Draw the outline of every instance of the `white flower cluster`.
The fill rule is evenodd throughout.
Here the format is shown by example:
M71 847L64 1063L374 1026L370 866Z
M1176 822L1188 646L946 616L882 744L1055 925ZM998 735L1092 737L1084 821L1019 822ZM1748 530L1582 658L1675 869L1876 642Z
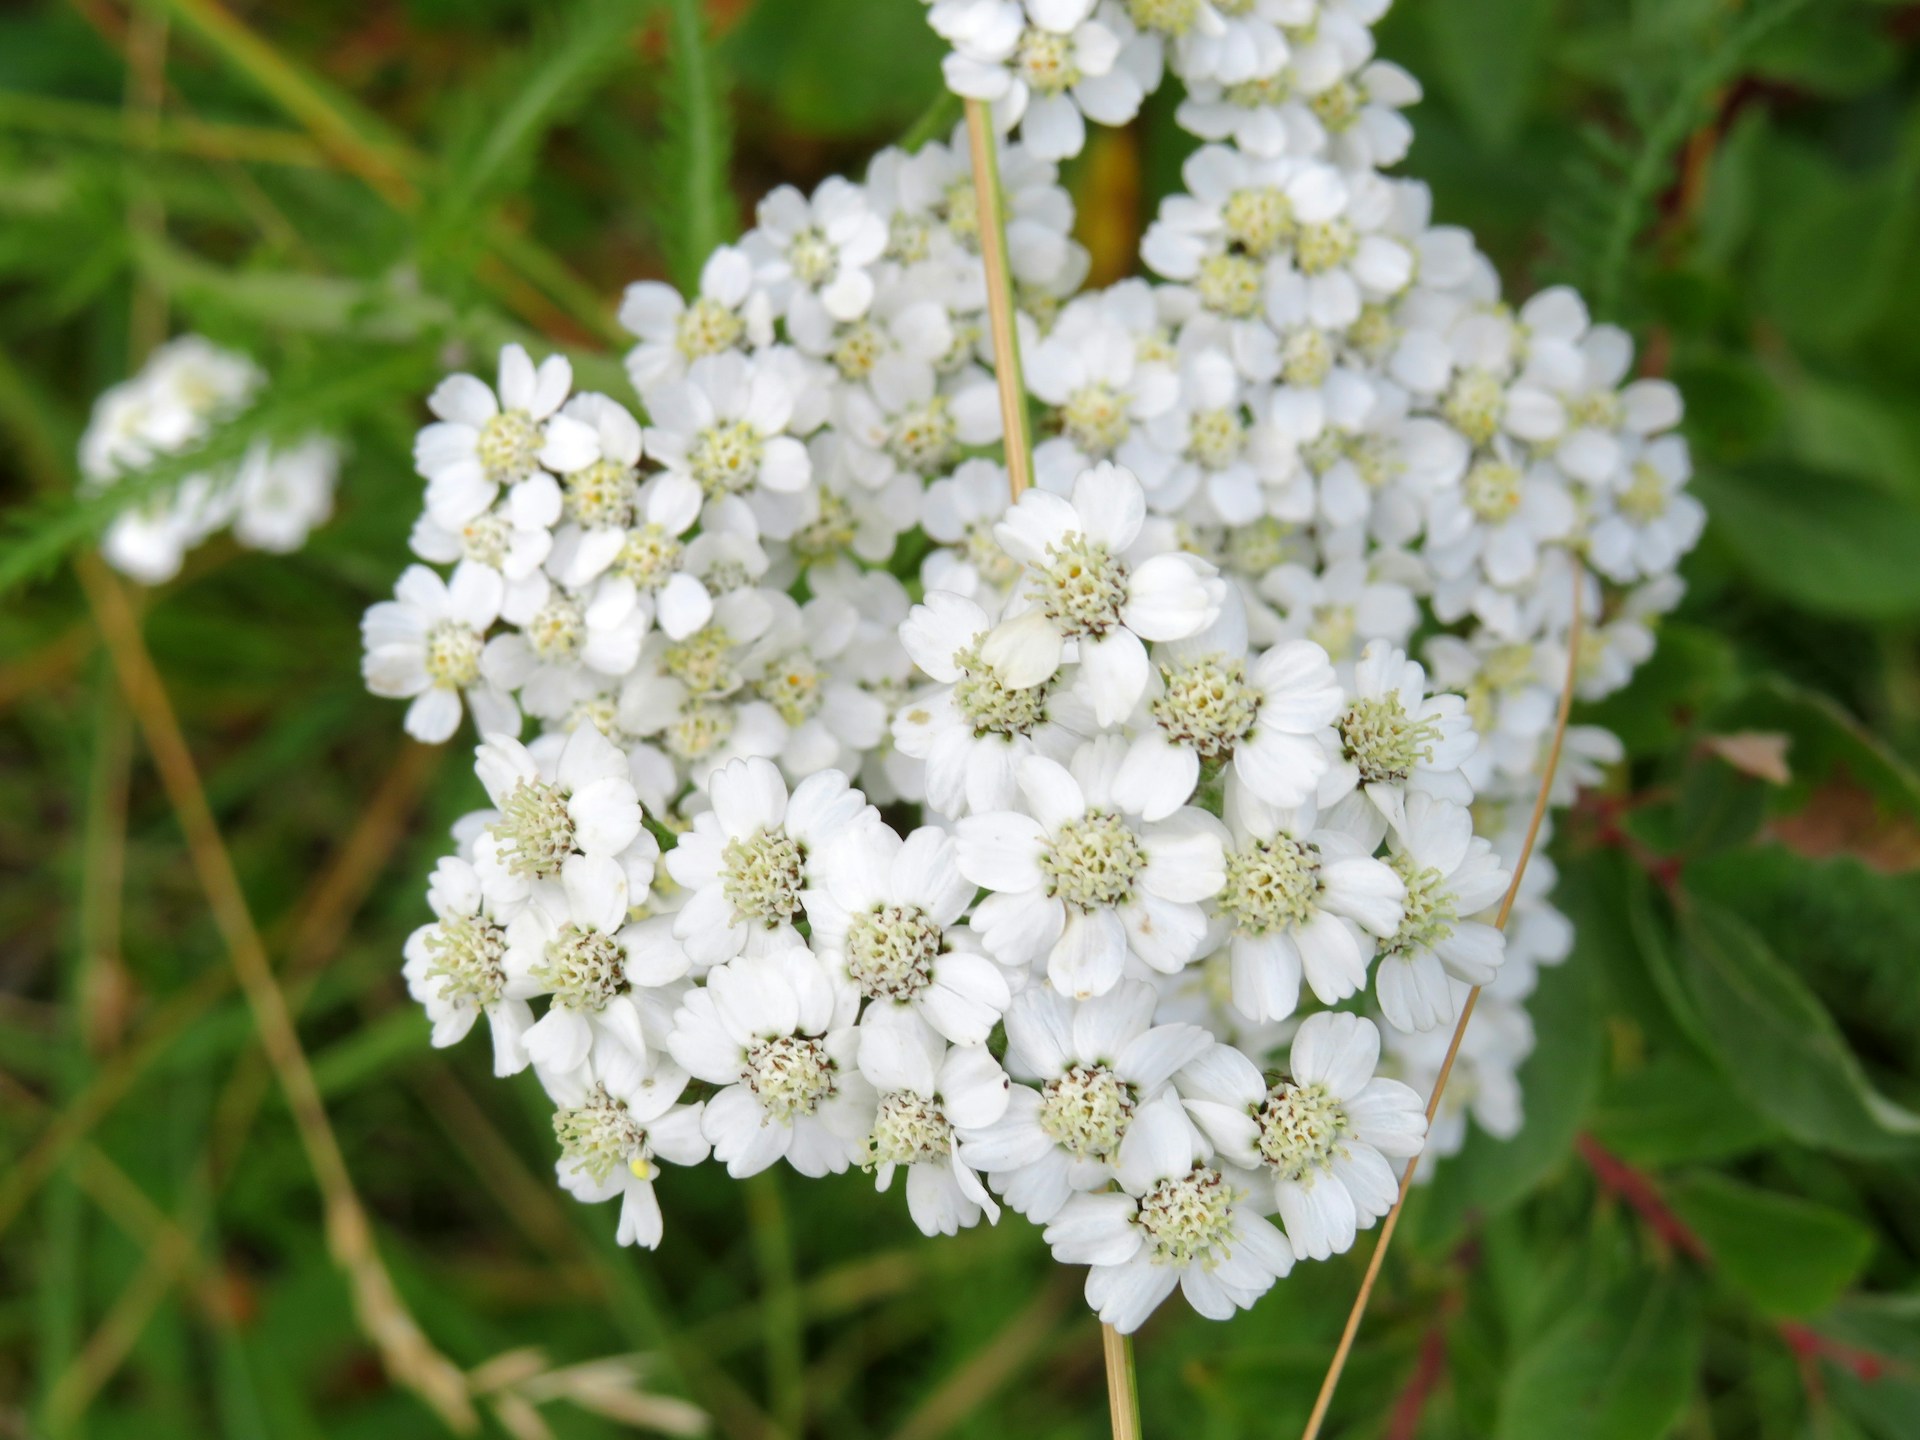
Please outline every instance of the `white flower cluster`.
M489 809L462 821L406 955L409 984L447 1045L488 1014L499 1073L533 1067L555 1101L560 1181L583 1200L622 1197L621 1239L659 1242L658 1162L896 1175L922 1230L949 1233L1009 1207L1037 1222L1105 1320L1130 1331L1176 1286L1207 1316L1247 1307L1297 1260L1338 1254L1394 1203L1396 1161L1462 1143L1467 1110L1495 1134L1517 1127L1528 991L1572 945L1544 856L1530 867L1504 938L1492 923L1520 853L1570 658L1583 696L1617 689L1645 656L1699 526L1672 387L1629 379L1631 347L1562 289L1510 310L1469 235L1430 224L1427 191L1377 171L1405 152L1411 79L1372 59L1367 0L937 0L930 18L955 44L948 80L1022 125L1000 159L1017 321L1040 430L1033 489L1011 501L1002 455L974 190L962 137L876 158L865 180L769 195L750 234L711 257L694 297L648 281L627 291L628 366L646 421L609 396L573 393L567 362L503 350L495 384L458 374L435 391L415 455L428 487L411 569L364 623L369 686L410 701L408 730L443 741L472 707ZM1209 138L1142 243L1149 281L1081 294L1087 262L1050 157L1078 149L1083 119L1123 120L1170 62L1188 82L1183 121ZM1487 986L1453 1093L1429 1137L1422 1093L1470 987ZM1610 735L1575 727L1553 795L1563 804L1618 751Z
M227 525L244 547L285 554L302 546L311 530L329 517L340 460L339 446L324 436L312 436L291 446L251 445L237 466L190 476L157 500L123 509L110 524L101 542L104 556L115 568L145 584L160 584L177 574L187 552ZM234 417L256 398L266 378L249 359L189 334L156 348L139 374L100 395L79 449L83 484L93 492L110 487L123 477L202 442L217 425Z

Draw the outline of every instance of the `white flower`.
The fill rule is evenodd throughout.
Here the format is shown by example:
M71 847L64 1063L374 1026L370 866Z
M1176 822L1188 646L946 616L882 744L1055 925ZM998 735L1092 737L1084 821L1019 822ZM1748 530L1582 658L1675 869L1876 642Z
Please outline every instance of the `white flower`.
M1225 878L1214 904L1229 928L1231 995L1236 1010L1255 1023L1283 1019L1295 1011L1302 976L1322 1003L1332 1005L1363 988L1377 939L1396 933L1407 891L1398 874L1373 855L1380 837L1378 821L1367 822L1374 812L1347 805L1321 820L1310 806L1291 811L1266 804L1237 784L1229 786L1225 808L1232 844L1225 856Z
M812 470L805 444L786 431L794 415L795 396L785 375L765 354L751 358L732 351L695 360L683 380L659 386L648 399L652 423L645 435L646 452L672 471L692 477L709 501L756 491L795 492L807 485Z
M631 672L640 657L647 618L630 586L603 587L589 597L578 597L552 589L543 604L521 619L521 627L490 638L481 658L482 675L500 690L519 693L522 709L545 720L563 716L585 687L599 689L594 676L617 679Z
M1006 468L996 462L971 458L926 488L920 521L927 534L944 548L932 552L923 564L922 577L926 592L951 591L995 608L1021 573L1020 563L1006 554L993 530L1011 503Z
M362 672L370 691L391 698L412 698L405 720L406 732L425 743L439 743L451 737L461 718L463 695L475 714L476 726L484 733L517 733L521 719L515 702L483 677L481 663L487 632L499 615L505 588L497 571L464 562L453 572L451 584L426 566L410 565L395 585L395 599L371 605L361 622L365 649Z
M1459 1152L1465 1142L1469 1118L1494 1139L1509 1140L1522 1128L1523 1102L1516 1072L1535 1047L1534 1031L1525 1009L1484 992L1476 1007L1474 1022L1465 1032L1444 1095L1429 1128L1415 1180L1431 1179L1435 1161ZM1418 1093L1431 1094L1451 1042L1450 1028L1408 1033L1389 1027L1383 1033L1390 1068ZM1464 1002L1466 987L1455 982L1455 1007Z
M1002 1119L963 1138L960 1157L969 1167L990 1172L991 1183L1013 1209L1040 1224L1051 1220L1075 1192L1095 1190L1111 1181L1134 1147L1132 1123L1142 1107L1164 1092L1172 1075L1214 1042L1205 1029L1185 1024L1154 1026L1153 1015L1158 998L1152 986L1129 980L1099 998L1076 1002L1044 987L1031 987L1016 997L1007 1017L1008 1065L1015 1075L1040 1081L1039 1086L1015 1085Z
M810 200L790 185L777 188L762 200L756 213L757 227L742 241L742 249L755 260L758 281L767 287L777 307L789 316L816 307L834 320L850 322L866 312L874 297L874 282L868 267L880 258L889 238L886 220L871 211L860 187L836 175L822 182Z
M839 1173L868 1157L877 1096L857 1067L860 1032L853 1026L860 999L850 983L838 980L803 946L792 945L765 953L741 956L709 971L704 988L691 991L676 1014L668 1046L675 1060L695 1077L722 1088L707 1101L701 1129L732 1176L739 1178L760 1172L783 1158L805 1176Z
M826 849L856 825L878 824L876 813L840 771L828 770L809 776L790 793L777 767L765 759L735 760L706 781L712 808L695 817L695 826L666 857L672 879L692 893L674 918L674 934L684 942L696 964L711 965L742 953L762 954L800 944L795 925L822 879L819 867Z
M959 866L966 878L995 893L977 906L973 922L989 952L1007 964L1045 963L1050 982L1061 992L1081 998L1107 993L1120 981L1130 953L1152 970L1172 974L1195 957L1204 936L1206 919L1199 903L1217 892L1224 876L1223 827L1205 812L1166 799L1180 779L1152 772L1126 755L1125 741L1116 736L1090 742L1075 752L1072 771L1037 754L1020 759L1015 774L1026 810L973 815L957 823ZM1162 812L1166 818L1146 824L1122 795Z
M643 1064L650 1051L636 990L672 983L686 973L687 957L663 937L659 926L629 920L629 885L625 870L615 861L600 855L572 855L560 866L560 886L544 888L508 922L505 964L508 994L517 998L550 997L547 1011L525 1034L526 1051L537 1066L556 1071L576 1070L593 1054L603 1071Z
M1465 804L1472 796L1459 768L1472 753L1477 742L1460 696L1428 694L1424 668L1381 640L1368 644L1356 666L1351 702L1335 724L1337 739L1333 765L1320 785L1319 802L1325 807L1360 787L1392 824L1400 824L1406 796L1422 792Z
M555 1168L561 1185L578 1200L592 1204L621 1196L618 1244L657 1248L663 1233L662 1215L652 1187L660 1161L692 1166L706 1159L710 1146L702 1134L703 1104L677 1105L687 1079L686 1072L662 1060L643 1068L628 1067L609 1077L599 1077L591 1065L576 1071L540 1070L540 1078L557 1107L552 1126L563 1153Z
M544 885L557 881L567 859L581 854L620 862L636 904L644 899L659 852L643 825L643 813L626 757L596 729L586 725L563 737L541 737L537 753L507 735L489 734L476 751L476 772L496 810L474 844L475 866L492 902L503 908L517 907Z
M554 418L572 385L571 366L564 356L549 356L537 369L523 347L511 343L501 350L497 392L469 373L454 374L441 382L427 402L438 421L423 428L414 442L416 470L428 481L426 504L436 523L453 532L491 507L500 489L526 479L540 468L566 470L589 458L590 432L568 420Z
M938 0L929 11L932 25L957 48L942 62L949 89L966 97L991 101L1000 130L1021 126L1022 137L1035 156L1054 161L1078 154L1085 143L1084 116L1109 125L1127 124L1136 114L1145 93L1159 83L1157 45L1138 36L1122 11L1106 5L1094 19L1092 0L1029 0L1024 8L1013 0Z
M1008 1108L1011 1085L1004 1071L984 1045L951 1046L913 1016L896 1014L881 1024L867 1018L860 1027L858 1067L879 1094L866 1162L875 1170L877 1190L887 1191L900 1164L908 1167L906 1187L910 1215L924 1234L951 1234L977 1223L983 1213L995 1224L1001 1212L974 1170L958 1153L962 1136L999 1121Z
M535 1019L525 1000L506 995L506 933L493 906L487 902L474 866L456 855L441 858L428 886L428 901L437 919L415 930L406 941L404 974L411 996L426 1008L436 1048L452 1045L465 1036L481 1013L487 1014L492 1032L495 1075L506 1076L525 1068L528 1062L523 1036Z
M765 291L756 287L752 259L738 246L720 246L702 266L698 295L689 303L671 286L659 281L643 281L628 285L618 314L619 323L641 340L626 356L626 367L635 389L645 396L660 385L681 379L692 361L732 349L766 347L772 340L771 305Z
M1137 479L1119 467L1104 463L1078 477L1071 501L1041 490L1029 490L994 529L1004 550L1027 565L1015 603L1022 608L1002 621L981 644L981 657L1015 690L1041 685L1058 671L1068 641L1075 642L1076 682L1102 725L1114 724L1137 704L1149 678L1145 641L1177 640L1196 633L1217 619L1226 591L1210 564L1183 553L1154 553L1144 534L1145 500Z
M1292 1268L1295 1256L1287 1238L1252 1206L1241 1175L1206 1162L1207 1147L1182 1111L1178 1097L1169 1092L1141 1108L1132 1125L1133 1145L1117 1166L1122 1192L1074 1195L1043 1232L1058 1261L1090 1265L1085 1294L1102 1321L1127 1334L1137 1329L1177 1285L1198 1314L1221 1321L1250 1306Z
M1125 295L1081 297L1067 307L1046 339L1028 353L1024 371L1030 391L1054 408L1061 434L1038 444L1032 460L1044 487L1065 493L1088 464L1114 456L1133 431L1133 426L1169 411L1179 398L1179 375L1169 363L1140 357L1139 318Z
M753 546L756 527L748 507L729 497L705 507L699 486L686 474L668 472L652 476L634 492L624 527L603 526L558 536L553 564L565 584L575 590L596 586L595 601L630 591L641 628L655 621L670 639L683 640L706 624L713 614L713 598L697 567L701 550L715 548L721 535L732 535ZM703 534L690 542L686 537L697 520L702 522Z
M1457 1011L1449 977L1475 987L1493 980L1503 957L1503 936L1489 924L1469 919L1499 901L1511 879L1486 839L1474 835L1471 813L1457 805L1416 792L1408 794L1403 825L1389 834L1390 863L1406 888L1401 925L1381 943L1375 978L1376 996L1389 1023L1402 1030L1428 1030L1452 1021Z
M1019 690L1009 686L980 652L991 628L986 612L968 598L934 589L900 626L900 639L917 666L943 688L912 696L894 715L892 734L903 753L925 761L928 801L948 817L1009 809L1015 804L1015 769L1024 756L1036 753L1063 760L1082 729L1091 729L1091 715L1080 715L1052 678Z
M1420 610L1408 585L1374 573L1366 560L1355 558L1329 560L1316 570L1293 562L1273 568L1260 583L1260 593L1280 608L1284 633L1309 638L1344 667L1352 662L1361 648L1379 640L1395 646L1403 645L1419 621Z
M873 825L829 843L835 852L827 869L827 894L810 902L813 946L823 961L845 976L871 1005L863 1023L872 1023L877 1013L908 1011L956 1045L983 1045L1011 1001L1007 976L980 951L972 932L961 923L975 890L957 867L953 837L939 828L922 827L903 839L884 826Z
M245 455L234 483L236 511L233 523L234 537L245 546L273 553L289 553L302 547L312 530L326 521L330 513L341 456L340 445L325 436L311 436L290 447L275 448L258 441Z
M1589 533L1587 554L1593 566L1606 576L1622 584L1672 571L1698 540L1705 523L1705 508L1683 489L1691 478L1691 463L1686 441L1680 436L1663 436L1628 451L1622 467L1623 479L1613 490L1596 495L1601 512Z
M1458 487L1435 491L1429 503L1425 555L1443 581L1461 578L1471 585L1477 573L1496 586L1517 587L1537 574L1543 544L1566 538L1576 519L1575 503L1559 473L1547 463L1529 465L1503 440L1497 438L1493 449L1479 453Z
M1269 1088L1258 1067L1239 1051L1219 1044L1183 1069L1175 1081L1190 1114L1226 1160L1268 1178L1294 1254L1322 1260L1351 1248L1357 1233L1387 1214L1397 1198L1398 1177L1387 1159L1404 1160L1419 1154L1427 1127L1421 1095L1397 1080L1376 1076L1382 1039L1372 1022L1353 1014L1319 1013L1303 1021L1293 1040L1287 1076Z

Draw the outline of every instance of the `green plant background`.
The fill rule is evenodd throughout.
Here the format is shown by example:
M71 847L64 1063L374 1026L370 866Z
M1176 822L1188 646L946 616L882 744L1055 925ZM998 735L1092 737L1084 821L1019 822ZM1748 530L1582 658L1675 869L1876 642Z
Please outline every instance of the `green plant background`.
M222 7L221 0L36 0L0 14L0 1227L0 1435L415 1437L439 1432L431 1412L385 1381L326 1252L314 1183L70 565L105 515L73 496L71 456L91 399L163 325L196 329L260 356L277 385L235 438L329 424L352 439L338 519L288 561L212 545L144 603L144 625L275 962L384 1257L429 1335L464 1366L531 1344L558 1363L645 1351L650 1385L712 1410L719 1434L1056 1437L1106 1433L1098 1328L1023 1222L928 1242L862 1178L731 1182L713 1168L664 1179L669 1241L658 1256L615 1250L612 1211L578 1207L553 1187L547 1106L532 1078L492 1082L481 1043L435 1053L396 972L447 824L479 798L459 744L436 756L402 743L399 710L359 687L357 617L399 571L419 493L407 449L435 375L512 337L569 349L586 384L620 391L612 299L641 274L688 279L769 186L849 169L913 128L939 94L938 51L915 0L409 0ZM1563 821L1553 846L1579 947L1537 994L1525 1131L1507 1145L1478 1139L1412 1202L1328 1432L1389 1440L1920 1437L1920 779L1920 264L1920 6L1837 0L1402 0L1380 43L1427 82L1407 172L1432 182L1439 218L1472 226L1517 293L1567 278L1682 386L1711 524L1654 662L1593 717L1623 734L1631 761ZM1173 1438L1297 1434L1372 1241L1336 1263L1303 1265L1250 1315L1214 1327L1169 1304L1138 1340L1148 1435ZM1186 149L1167 93L1067 169L1099 277L1117 276ZM551 1406L556 1435L621 1434L611 1422Z

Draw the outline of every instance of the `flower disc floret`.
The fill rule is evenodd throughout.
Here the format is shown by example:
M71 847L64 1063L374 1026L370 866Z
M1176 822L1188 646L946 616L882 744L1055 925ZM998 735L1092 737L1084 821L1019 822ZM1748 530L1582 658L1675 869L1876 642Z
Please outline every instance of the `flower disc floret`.
M1259 1128L1256 1144L1262 1159L1284 1180L1296 1182L1330 1165L1351 1125L1341 1101L1321 1083L1302 1085L1285 1082L1275 1088L1254 1115Z
M714 298L704 296L697 299L683 311L675 325L675 345L683 357L689 361L730 349L739 343L745 331L744 321L728 307Z
M545 948L543 962L531 968L530 977L544 990L551 993L554 1006L579 1011L598 1011L627 988L624 971L625 951L611 935L570 922L562 925Z
M1211 311L1234 318L1250 318L1259 312L1262 303L1264 271L1260 261L1245 254L1222 253L1207 257L1200 265L1194 281L1194 288L1202 304Z
M1074 60L1071 37L1029 25L1022 34L1015 50L1015 69L1035 93L1043 96L1060 94L1079 83L1084 76Z
M1315 913L1323 887L1318 850L1311 845L1281 833L1270 840L1254 839L1226 855L1226 878L1218 900L1221 909L1245 929L1257 934L1305 924Z
M644 1181L654 1174L653 1155L644 1127L633 1118L625 1102L610 1095L602 1084L596 1084L586 1100L577 1106L558 1110L553 1117L554 1132L565 1156L575 1162L598 1184L603 1184L617 1167Z
M541 660L564 661L576 655L584 642L586 634L584 607L580 602L564 595L556 595L527 621L524 630L530 648Z
M1063 433L1082 450L1092 455L1107 455L1126 440L1132 428L1125 399L1106 382L1093 382L1069 394L1059 416Z
M885 338L879 328L869 319L863 318L850 326L843 332L830 354L830 359L843 378L852 381L864 380L872 374L885 349Z
M1322 274L1337 268L1353 258L1359 248L1358 234L1349 222L1337 218L1326 222L1302 225L1295 236L1295 259L1301 272L1308 275Z
M905 1164L944 1159L952 1153L953 1143L952 1127L936 1103L909 1091L888 1093L881 1098L871 1136L872 1160L875 1165Z
M729 839L722 852L722 892L733 911L737 922L757 922L770 929L792 921L801 911L805 877L805 854L800 844L780 830L761 830L748 837Z
M810 226L795 234L788 248L788 262L796 278L808 286L818 286L833 276L837 267L837 253L833 243L816 227Z
M1287 384L1309 389L1320 387L1331 374L1336 356L1332 342L1324 332L1311 327L1301 327L1289 334L1283 344L1281 355L1281 377Z
M813 1115L824 1101L831 1097L835 1088L834 1065L820 1039L791 1035L775 1037L753 1046L747 1053L740 1077L772 1120L785 1125L797 1117Z
M427 932L424 943L430 960L427 977L440 980L441 999L455 1003L465 1001L482 1008L499 1001L506 980L502 962L505 952L504 930L479 915L456 914L447 916Z
M1038 860L1050 895L1084 911L1118 905L1130 896L1135 882L1146 864L1146 854L1136 834L1118 816L1103 812L1091 812L1082 817L1065 821L1054 834L1050 846Z
M1405 853L1391 856L1388 862L1405 886L1405 901L1402 921L1397 931L1381 947L1384 955L1409 956L1432 950L1451 936L1458 917L1454 894L1439 870L1419 866Z
M539 428L529 415L519 410L506 410L492 416L481 425L475 443L476 454L489 480L502 484L510 484L526 478L535 470L543 442Z
M943 931L918 904L879 905L851 916L844 945L848 973L867 999L911 1000L931 982L934 963L944 947Z
M1222 207L1222 220L1227 241L1248 254L1258 257L1269 256L1292 239L1297 228L1291 203L1280 188L1272 186L1255 186L1234 190Z
M1253 729L1262 695L1247 682L1245 660L1220 654L1206 654L1162 667L1163 692L1150 703L1151 714L1172 741L1189 745L1206 761L1230 758L1236 746Z
M723 746L732 736L735 724L735 712L726 702L711 700L695 700L684 706L662 732L662 740L669 753L677 759L689 762L702 759Z
M1153 1263L1180 1266L1216 1263L1229 1257L1234 1237L1234 1207L1240 1195L1218 1170L1198 1164L1189 1174L1160 1180L1141 1198L1134 1222L1146 1237L1149 1258Z
M1433 746L1442 736L1436 723L1409 715L1397 693L1358 699L1338 723L1345 758L1358 766L1362 783L1402 782L1431 757Z
M1516 466L1500 460L1482 459L1470 468L1464 482L1465 500L1470 509L1482 520L1496 524L1510 518L1520 506L1522 474Z
M935 395L923 405L904 411L896 419L887 438L887 451L901 467L921 474L932 474L947 467L957 455L958 426L947 397Z
M1620 511L1637 524L1647 525L1660 518L1667 510L1670 498L1667 482L1658 469L1643 460L1633 465L1631 483L1619 496L1616 503Z
M717 424L700 432L689 449L687 461L690 472L709 499L742 492L748 489L757 475L764 451L764 438L755 426L744 420L733 420Z
M1308 104L1314 115L1330 133L1340 134L1350 130L1360 117L1366 98L1359 88L1349 80L1341 80L1310 97Z
M755 693L772 705L789 726L798 727L818 712L824 698L823 677L817 665L803 653L790 656L754 686Z
M566 794L558 787L543 780L528 778L520 780L501 807L500 817L492 825L498 859L510 873L526 877L553 878L558 876L564 863L575 851L576 833Z
M960 674L953 691L954 704L978 738L993 734L1010 737L1028 735L1047 719L1047 706L1055 683L1051 680L1023 689L1009 689L990 665L981 658L976 645L954 657Z
M1499 431L1505 400L1504 388L1498 378L1485 370L1470 370L1459 375L1442 400L1441 411L1446 420L1475 446L1488 444Z
M648 522L629 531L624 544L614 563L614 571L632 582L641 593L652 593L664 585L679 569L682 547L678 539L658 523Z
M1063 637L1100 636L1121 623L1121 610L1128 597L1126 566L1102 544L1077 531L1048 546L1046 563L1038 568L1036 593L1045 614L1058 625Z
M616 460L602 459L566 476L563 482L564 513L586 528L624 528L632 522L637 484L636 471Z
M1194 460L1209 470L1223 469L1238 459L1245 446L1245 431L1237 412L1229 407L1195 412L1190 418L1188 452Z
M452 689L466 689L478 683L480 676L480 660L484 645L484 638L472 627L447 619L437 623L427 632L424 666L431 682L436 686Z
M666 648L662 661L667 672L682 683L693 696L709 698L729 694L741 685L741 677L734 663L731 636L720 626L709 626Z
M1137 1105L1130 1088L1104 1065L1080 1065L1044 1085L1036 1120L1042 1130L1066 1151L1078 1159L1106 1160L1116 1153Z
M1128 0L1128 13L1135 24L1144 30L1150 30L1174 37L1186 34L1198 20L1201 12L1201 0Z

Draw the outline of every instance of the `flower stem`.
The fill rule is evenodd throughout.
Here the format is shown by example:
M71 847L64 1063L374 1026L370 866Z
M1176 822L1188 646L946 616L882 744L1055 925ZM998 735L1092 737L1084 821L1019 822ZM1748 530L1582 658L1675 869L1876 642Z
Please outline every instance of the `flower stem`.
M983 101L968 99L965 104L981 251L987 294L989 319L1005 441L1005 451L1011 496L1016 502L1031 483L1031 447L1015 317L1012 282L1006 255L1005 225L995 140L988 108Z
M1541 830L1562 749L1576 683L1583 619L1580 602L1584 573L1576 564L1572 615L1567 637L1568 659L1553 735L1522 850L1496 917L1495 928L1504 932ZM1382 1224L1381 1232L1301 1440L1317 1440L1412 1185L1419 1158L1416 1154L1405 1166L1395 1203ZM1429 1129L1444 1093L1468 1025L1476 1008L1480 987L1469 990L1425 1111Z
M1112 1325L1103 1323L1102 1332L1113 1440L1141 1440L1142 1434L1134 1354L1130 1337L1119 1332Z

